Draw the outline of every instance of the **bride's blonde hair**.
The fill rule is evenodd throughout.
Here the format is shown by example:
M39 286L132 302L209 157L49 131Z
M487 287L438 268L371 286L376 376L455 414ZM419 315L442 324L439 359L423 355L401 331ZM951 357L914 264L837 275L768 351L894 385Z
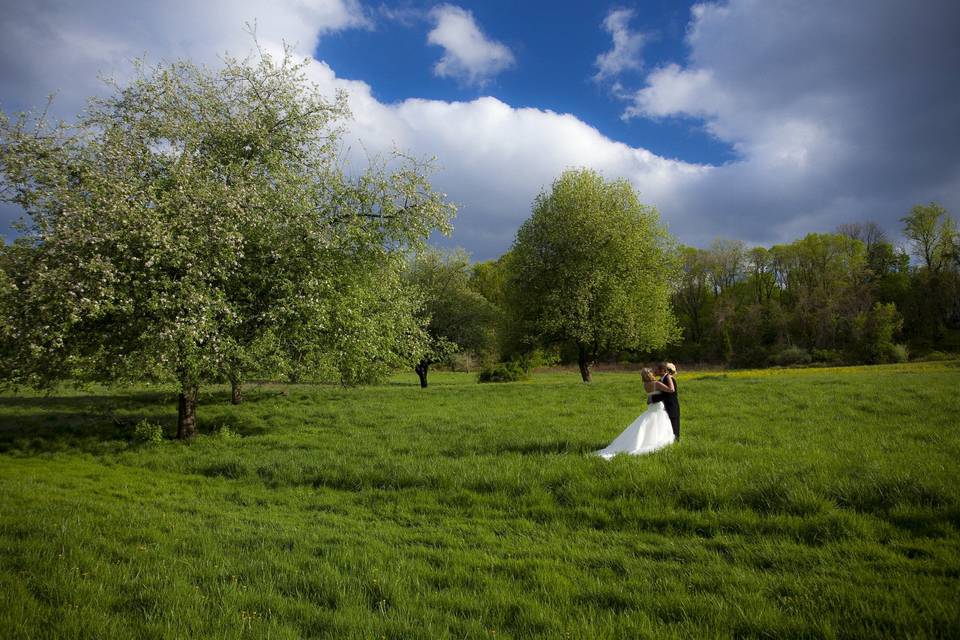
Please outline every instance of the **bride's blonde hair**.
M656 377L653 372L650 368L643 368L641 371L641 375L642 379L646 382L655 381Z

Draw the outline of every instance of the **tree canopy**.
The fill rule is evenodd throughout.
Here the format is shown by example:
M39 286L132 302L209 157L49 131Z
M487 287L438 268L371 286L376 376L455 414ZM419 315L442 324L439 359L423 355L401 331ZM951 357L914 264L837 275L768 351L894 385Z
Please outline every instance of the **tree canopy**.
M195 434L195 409L198 385L213 380L241 380L250 369L265 363L296 376L331 368L350 383L419 357L425 340L400 277L407 251L420 246L431 231L447 229L453 208L428 185L423 164L404 158L375 164L361 174L348 174L338 162L340 128L348 113L344 96L323 97L288 50L280 61L263 52L244 60L230 58L216 71L182 61L150 67L139 63L133 81L92 104L74 126L0 115L0 173L5 199L21 206L28 216L15 243L2 249L0 365L8 382L41 386L63 378L150 378L176 381L180 389L179 437Z
M680 271L670 236L660 222L657 209L642 204L632 186L625 180L606 181L600 174L588 169L565 171L553 184L550 191L536 196L531 217L519 228L511 253L511 303L529 340L545 344L569 343L575 346L583 381L590 381L590 365L602 351L614 349L656 349L679 337L670 302L671 287Z
M446 359L457 351L467 352L481 359L496 350L496 333L499 310L477 290L473 281L474 275L468 254L462 250L447 251L429 249L417 254L409 263L406 278L422 298L420 317L428 336L427 348L423 350L415 368L422 387L427 387L429 366Z

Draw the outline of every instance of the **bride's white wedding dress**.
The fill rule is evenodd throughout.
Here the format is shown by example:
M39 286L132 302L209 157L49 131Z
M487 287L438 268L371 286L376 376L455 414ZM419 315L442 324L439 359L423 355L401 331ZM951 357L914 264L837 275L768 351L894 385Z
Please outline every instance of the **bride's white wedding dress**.
M662 402L657 402L652 404L609 445L595 454L609 460L614 456L621 453L636 455L648 453L662 448L674 442L674 437L671 422ZM650 393L648 397L654 395Z

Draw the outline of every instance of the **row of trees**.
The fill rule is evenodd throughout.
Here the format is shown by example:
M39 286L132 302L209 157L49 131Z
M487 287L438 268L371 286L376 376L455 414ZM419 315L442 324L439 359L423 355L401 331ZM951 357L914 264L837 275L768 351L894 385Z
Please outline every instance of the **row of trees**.
M445 261L435 253L427 262L449 273L436 281L458 283L455 296L436 288L426 288L436 318L453 318L456 310L481 309L456 316L456 328L474 337L465 340L442 324L431 323L431 333L446 340L448 354L459 348L486 362L509 358L526 365L547 362L577 363L584 381L590 381L590 363L599 360L646 360L668 356L681 361L746 366L824 362L878 363L902 360L936 350L960 351L960 236L949 213L935 203L914 206L902 220L907 247L895 247L875 222L842 224L835 233L811 234L786 245L748 247L743 241L718 239L705 249L676 245L660 224L655 210L641 205L629 185L621 181L606 182L592 170L568 171L535 201L532 217L519 229L513 248L497 260L471 265L461 253Z
M960 240L952 217L938 204L917 205L902 219L904 236L910 245L905 249L895 247L875 223L842 224L833 234L811 234L792 243L769 247L748 247L741 241L717 240L707 249L682 247L683 276L674 296L674 306L684 331L682 342L674 348L683 359L726 363L745 366L818 361L883 362L906 359L907 353L923 354L934 349L960 350Z

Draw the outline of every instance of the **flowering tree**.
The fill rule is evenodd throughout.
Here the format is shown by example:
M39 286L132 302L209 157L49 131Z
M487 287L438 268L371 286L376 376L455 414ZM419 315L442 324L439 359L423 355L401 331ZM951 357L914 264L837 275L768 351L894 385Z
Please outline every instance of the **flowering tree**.
M305 77L305 62L296 62L288 50L280 61L263 52L246 60L228 59L216 72L185 61L153 67L138 64L135 79L92 105L73 127L0 115L0 179L4 197L27 211L17 239L0 253L0 370L8 383L42 386L64 378L173 380L179 384L178 439L195 435L197 393L201 382L228 379L235 383L235 400L245 373L265 363L296 376L332 365L346 383L365 379L388 367L418 359L425 340L400 277L404 255L436 229L446 230L453 208L430 188L423 165L403 157L350 178L337 162L339 124L348 114L343 94L327 100Z

